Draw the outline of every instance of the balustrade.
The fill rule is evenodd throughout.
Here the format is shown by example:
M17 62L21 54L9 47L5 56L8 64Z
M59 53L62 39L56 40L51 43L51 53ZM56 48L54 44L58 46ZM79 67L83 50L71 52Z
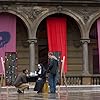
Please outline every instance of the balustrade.
M72 75L70 76L66 76L67 85L100 85L100 75L86 76L75 76L77 75L73 76Z

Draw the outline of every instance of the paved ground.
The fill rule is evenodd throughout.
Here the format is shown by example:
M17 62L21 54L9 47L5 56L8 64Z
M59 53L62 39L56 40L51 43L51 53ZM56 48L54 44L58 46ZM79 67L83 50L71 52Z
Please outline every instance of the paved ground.
M76 91L72 92L69 92L67 96L67 93L64 91L65 92L61 91L60 93L52 94L43 93L41 94L36 94L38 93L27 91L29 92L25 92L24 94L19 94L16 92L11 92L9 93L5 92L1 92L0 96L0 100L100 100L100 92L99 91L95 91L94 93L94 91L84 92L74 92Z
M60 92L55 94L45 93L37 94L34 90L33 92L33 87L30 86L30 89L25 91L25 93L23 94L19 94L16 92L16 88L14 87L4 87L0 88L0 100L100 100L100 86L94 86L96 85L92 86L88 85L86 86L68 86L68 92L67 92L65 87L61 87L60 90Z

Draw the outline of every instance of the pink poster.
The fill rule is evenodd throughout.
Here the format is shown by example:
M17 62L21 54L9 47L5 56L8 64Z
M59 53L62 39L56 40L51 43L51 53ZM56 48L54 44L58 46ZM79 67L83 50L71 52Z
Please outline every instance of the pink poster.
M0 74L4 73L4 71L2 70L4 70L2 65L1 58L2 57L4 61L5 59L5 52L16 52L16 16L13 15L8 13L1 13L0 16Z

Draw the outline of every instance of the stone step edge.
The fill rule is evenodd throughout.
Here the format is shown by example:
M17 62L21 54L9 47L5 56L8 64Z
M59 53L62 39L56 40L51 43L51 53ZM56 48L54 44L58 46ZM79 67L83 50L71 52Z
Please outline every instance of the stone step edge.
M100 85L69 85L66 87L71 88L98 88L96 87L100 88ZM14 86L4 86L0 87L1 88L9 88L7 89L12 88L17 88ZM57 85L57 87L62 87L62 88L67 86L63 85ZM34 88L34 85L29 85L30 88Z

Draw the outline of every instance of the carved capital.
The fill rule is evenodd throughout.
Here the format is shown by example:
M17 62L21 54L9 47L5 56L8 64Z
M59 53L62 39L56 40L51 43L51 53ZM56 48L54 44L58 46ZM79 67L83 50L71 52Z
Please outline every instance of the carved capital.
M90 39L82 39L80 40L82 44L86 43L90 43Z
M29 43L29 44L33 44L37 43L37 39L30 39L26 41L30 42Z

